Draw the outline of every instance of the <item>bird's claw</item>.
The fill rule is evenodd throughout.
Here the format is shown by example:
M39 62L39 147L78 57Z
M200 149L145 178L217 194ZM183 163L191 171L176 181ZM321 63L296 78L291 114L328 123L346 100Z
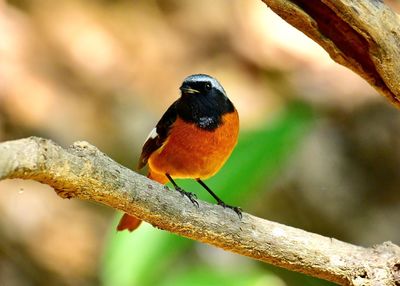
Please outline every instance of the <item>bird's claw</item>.
M186 196L192 203L194 205L198 208L199 206L199 204L196 199L197 199L197 195L193 193L189 192L183 190L183 189L179 187L175 189L177 190L177 191L181 193L182 196Z
M227 208L231 209L238 215L239 219L242 219L242 209L239 207L228 205L221 201L222 202L218 202L218 205L222 206L223 208Z

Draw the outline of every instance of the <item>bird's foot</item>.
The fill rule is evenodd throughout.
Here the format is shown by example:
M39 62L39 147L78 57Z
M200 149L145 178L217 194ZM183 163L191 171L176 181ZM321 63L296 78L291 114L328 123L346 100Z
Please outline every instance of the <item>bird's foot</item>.
M223 207L223 208L227 208L231 209L238 215L239 219L242 219L242 209L239 207L228 205L221 201L219 201L218 204L219 205Z
M196 194L189 192L186 191L179 187L174 188L179 192L180 192L182 196L186 196L193 204L194 205L198 208L199 206L199 204L196 199L197 199L197 198Z

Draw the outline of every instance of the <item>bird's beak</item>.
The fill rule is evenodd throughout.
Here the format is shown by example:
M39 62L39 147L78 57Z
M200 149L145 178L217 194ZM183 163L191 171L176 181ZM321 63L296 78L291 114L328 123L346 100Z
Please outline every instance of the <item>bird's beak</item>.
M183 94L191 94L200 93L200 91L191 88L186 86L181 86L180 89L181 90Z

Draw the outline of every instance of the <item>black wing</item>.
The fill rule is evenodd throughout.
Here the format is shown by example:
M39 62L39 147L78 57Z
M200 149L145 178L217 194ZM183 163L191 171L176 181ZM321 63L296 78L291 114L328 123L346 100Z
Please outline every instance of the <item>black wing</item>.
M176 121L177 115L177 101L175 101L168 109L164 114L156 126L156 132L153 136L149 136L142 149L142 152L138 164L138 169L142 168L146 165L149 158L152 153L161 147L167 138L172 125Z

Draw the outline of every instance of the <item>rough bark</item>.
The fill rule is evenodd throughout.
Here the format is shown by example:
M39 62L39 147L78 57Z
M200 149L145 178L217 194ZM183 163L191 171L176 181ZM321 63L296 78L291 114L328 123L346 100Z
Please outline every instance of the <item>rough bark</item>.
M398 15L381 1L375 0L263 0L271 9L286 21L307 35L327 51L333 60L351 69L362 77L381 94L390 100L395 106L400 107L400 21Z
M400 248L389 242L370 248L365 248L266 220L244 213L241 220L232 210L200 201L198 209L185 197L174 191L168 190L163 186L118 164L101 152L95 147L85 142L76 142L66 150L49 140L32 137L30 138L0 143L0 180L16 178L35 180L53 187L57 194L64 198L76 198L98 202L134 215L158 228L173 232L185 237L213 245L217 247L295 271L307 274L344 285L400 285Z

